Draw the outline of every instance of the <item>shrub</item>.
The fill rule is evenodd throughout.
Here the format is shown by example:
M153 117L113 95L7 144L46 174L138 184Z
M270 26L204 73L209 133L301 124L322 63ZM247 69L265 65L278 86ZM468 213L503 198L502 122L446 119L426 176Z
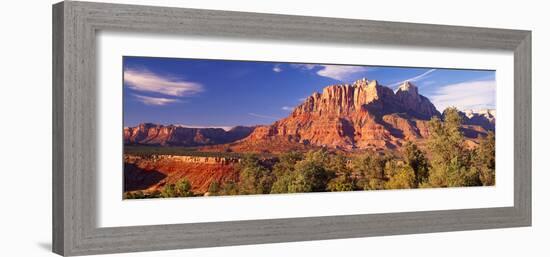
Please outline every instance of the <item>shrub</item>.
M191 189L192 187L190 182L186 179L182 179L173 184L169 184L165 185L163 189L161 191L161 196L165 198L176 197L189 197L194 196L194 194Z
M141 199L146 198L142 191L136 191L134 192L125 192L123 196L124 199Z
M238 186L236 185L238 184L233 181L226 181L221 188L220 193L222 195L238 195L239 193Z
M408 189L417 187L415 174L413 169L407 165L401 165L397 164L389 177L388 181L384 184L386 189Z
M356 186L356 182L354 178L352 177L351 172L347 171L333 179L329 181L327 188L330 191L351 191L355 190Z
M239 183L238 185L240 194L259 194L270 193L273 182L275 179L270 170L264 167L260 162L258 158L254 155L247 155L242 161L239 167Z
M384 184L386 179L384 173L386 163L389 158L384 157L374 152L368 152L357 157L352 160L352 167L354 172L358 173L360 177L357 182L358 187L364 190L375 190L384 189Z
M212 196L218 195L218 194L220 190L220 186L219 182L214 180L214 181L211 182L208 189L208 193Z
M275 182L274 182L272 187L270 193L288 193L289 191L289 187L291 183L293 180L293 172L289 171L289 172L284 173L277 176Z
M491 186L495 184L495 134L491 131L484 137L480 137L479 140L480 141L479 145L476 149L474 159L475 164L474 165L477 170L479 174L479 178L481 182L484 186Z

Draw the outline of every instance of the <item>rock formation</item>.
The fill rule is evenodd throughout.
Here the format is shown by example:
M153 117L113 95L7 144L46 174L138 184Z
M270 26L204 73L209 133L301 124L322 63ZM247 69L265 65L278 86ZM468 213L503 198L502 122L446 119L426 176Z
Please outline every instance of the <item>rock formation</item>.
M238 163L238 159L232 159L216 157L200 157L178 156L163 155L155 156L144 156L124 155L124 191L132 191L139 190L154 191L160 189L167 184L173 184L183 178L191 181L193 193L204 194L212 182L222 183L229 180L234 182L238 177L238 173L234 166Z
M257 127L251 135L235 144L231 144L232 149L238 151L284 151L289 148L298 149L309 145L331 147L346 150L371 148L376 149L385 149L399 147L406 141L426 138L428 134L428 121L433 117L441 118L441 114L427 98L419 94L418 88L409 82L404 82L395 92L391 89L381 85L375 80L362 79L350 84L328 86L320 93L316 92L306 98L304 102L295 108L289 116L270 125ZM474 132L467 134L476 136L481 131L474 126L480 126L489 130L479 121L465 118L465 125L473 125L469 129Z
M376 80L370 81L363 79L351 84L326 86L321 93L315 92L293 110L289 116L266 126L248 127L235 127L227 131L220 128L192 128L180 126L145 123L138 126L124 129L124 144L137 144L171 146L201 146L200 151L270 152L277 153L323 147L328 147L347 151L357 149L387 150L399 147L408 141L420 141L429 137L428 123L433 117L442 118L442 114L436 109L429 99L419 94L418 88L409 82L405 82L395 91L379 84ZM146 156L125 154L124 161L125 191L143 190L155 191L167 184L172 184L183 178L188 179L191 183L195 193L204 194L212 182L238 181L238 158L186 156L160 155L150 155ZM475 138L494 129L496 112L491 110L461 112L464 123L462 130L467 139L467 144L476 145Z
M149 123L144 123L134 127L130 127L124 128L124 144L131 144L159 145L186 146L197 146L223 144L235 141L246 137L253 131L254 127L248 127L238 126L226 131L221 128L193 128L171 125L167 126Z
M429 99L423 96L418 93L418 88L409 82L404 82L398 89L395 94L396 100L401 104L402 110L410 114L415 117L423 119L429 119L434 116L439 116L440 114L434 106Z
M410 82L405 82L395 91L380 84L375 80L362 79L350 84L331 85L324 88L321 93L317 92L306 98L304 102L295 108L289 116L267 126L247 127L235 127L228 131L218 128L190 128L171 125L167 126L147 123L124 130L124 143L131 144L193 146L201 146L203 151L213 151L230 150L240 152L280 152L292 150L300 150L319 146L336 148L344 150L363 149L391 149L401 146L405 142L425 139L428 135L428 121L433 117L442 118L442 114L438 111L428 98L420 94L418 88ZM479 135L495 129L495 110L462 112L465 136L475 138Z

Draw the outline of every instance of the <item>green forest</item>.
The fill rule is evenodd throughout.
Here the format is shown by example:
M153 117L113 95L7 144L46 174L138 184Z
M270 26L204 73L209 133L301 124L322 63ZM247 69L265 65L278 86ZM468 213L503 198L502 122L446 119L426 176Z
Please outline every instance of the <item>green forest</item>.
M412 142L408 142L397 150L382 152L367 152L351 155L346 155L325 149L312 150L307 152L290 152L276 156L275 161L266 162L261 155L245 154L237 166L239 177L236 181L211 182L207 194L212 196L223 195L273 194L286 193L350 191L394 189L429 188L481 186L490 186L495 184L495 133L491 132L477 139L478 147L470 148L466 147L464 135L461 131L462 119L456 108L448 108L444 113L444 119L432 118L429 123L429 136L424 147L420 147ZM160 190L146 193L139 191L125 192L125 198L190 197L198 195L193 192L191 183L185 178L176 183L166 185Z

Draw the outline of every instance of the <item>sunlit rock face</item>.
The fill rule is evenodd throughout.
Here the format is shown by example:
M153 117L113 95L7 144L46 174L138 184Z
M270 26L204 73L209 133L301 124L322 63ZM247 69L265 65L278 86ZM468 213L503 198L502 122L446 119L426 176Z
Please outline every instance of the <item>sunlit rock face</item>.
M360 79L352 84L344 84L327 86L320 92L315 92L294 109L289 116L267 126L261 126L255 129L250 136L240 141L236 148L242 151L252 151L257 150L257 145L273 144L274 146L285 145L283 142L307 145L324 146L348 150L353 149L364 149L368 148L383 149L399 147L406 141L423 139L428 136L428 121L433 117L441 118L441 114L427 97L420 95L417 87L409 82L404 82L395 92L388 87L381 85L375 80Z

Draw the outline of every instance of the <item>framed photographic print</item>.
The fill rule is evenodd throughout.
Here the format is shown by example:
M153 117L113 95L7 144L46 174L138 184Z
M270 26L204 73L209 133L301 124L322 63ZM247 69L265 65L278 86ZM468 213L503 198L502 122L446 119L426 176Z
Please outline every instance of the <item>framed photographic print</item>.
M531 225L531 33L527 31L249 13L66 1L53 6L53 117L54 136L53 181L53 251L62 255L77 255L343 238L525 226Z

